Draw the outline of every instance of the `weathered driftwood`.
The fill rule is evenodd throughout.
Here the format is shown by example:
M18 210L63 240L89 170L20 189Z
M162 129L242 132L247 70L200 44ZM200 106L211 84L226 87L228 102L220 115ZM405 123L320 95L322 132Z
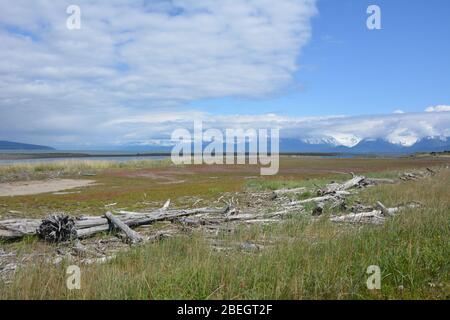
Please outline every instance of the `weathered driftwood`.
M171 201L169 198L165 203L162 208L162 210L167 210L169 207L171 203Z
M139 233L133 230L129 227L117 217L116 217L110 212L106 212L105 216L113 225L123 231L131 242L134 243L142 242L144 239Z
M198 208L200 209L182 210L158 210L154 212L146 213L134 213L122 211L118 213L122 214L118 216L121 221L129 227L136 227L153 223L159 221L170 220L174 220L181 217L203 213L208 213L212 214L223 213L224 209ZM93 225L93 223L88 223L91 227L77 229L77 234L78 238L86 238L102 232L106 232L110 230L110 226L108 220L106 219L106 224L102 219L95 218L95 223L99 223L97 225Z
M299 187L301 188L287 189L279 189L274 191L275 194L278 195L294 193L300 193L305 191L307 189L303 187Z
M350 207L350 212L354 213L367 212L374 210L374 207L369 205L365 205L360 203L356 203Z
M318 190L318 194L322 196L324 195L333 194L339 191L345 191L354 187L358 186L364 181L365 177L361 176L354 176L353 178L343 183L336 183L328 184L325 188L321 189Z
M0 221L0 238L9 239L21 238L28 235L35 235L36 231L40 224L41 224L42 220L38 219L12 219L8 220Z
M388 217L392 215L388 209L379 201L377 201L376 206L378 210L380 210L382 215L386 217Z
M381 224L385 222L387 218L393 216L402 210L409 208L416 208L420 206L418 203L410 203L406 205L392 208L386 208L381 202L377 202L378 210L373 210L369 212L353 213L340 216L333 216L329 219L333 222L356 223L364 223Z
M0 238L7 239L18 239L28 235L34 235L38 234L38 229L42 229L40 234L44 239L48 237L47 241L65 241L74 238L86 238L102 232L107 232L111 230L110 222L106 217L94 216L85 216L65 221L63 216L51 216L51 218L47 218L43 220L37 219L19 219L0 221ZM153 212L143 213L120 211L116 217L130 228L153 223L158 221L173 220L181 217L199 214L219 214L224 213L224 209L203 208L184 210L169 210L166 207ZM71 233L73 231L77 232L75 234Z
M75 222L74 219L66 215L51 215L43 220L37 229L37 235L42 239L48 242L63 242L71 240L76 238Z
M104 255L99 253L99 252L92 250L83 245L78 239L73 246L72 249L72 254L73 254L80 257L84 257L91 256L100 257L100 258L104 256Z
M413 181L418 180L424 177L422 173L417 173L405 172L398 178L404 181Z
M321 203L332 200L336 200L337 198L345 196L350 195L350 192L346 191L335 191L334 194L330 194L318 197L311 198L303 200L295 201L289 203L290 206L304 204L312 202Z
M354 213L348 214L341 216L334 216L329 219L333 222L357 223L367 223L380 224L384 223L384 222L386 218L382 214L380 210L374 210L370 212Z
M182 218L178 218L177 221L182 224L187 226L191 226L195 227L204 225L211 222L201 218L196 218L184 217L180 217ZM215 220L214 222L216 222Z

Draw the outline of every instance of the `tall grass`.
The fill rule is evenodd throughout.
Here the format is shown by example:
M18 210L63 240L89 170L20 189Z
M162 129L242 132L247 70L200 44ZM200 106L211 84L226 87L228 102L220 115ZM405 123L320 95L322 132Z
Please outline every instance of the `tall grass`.
M450 268L450 202L449 191L450 173L444 172L437 177L393 186L380 186L363 191L361 196L368 204L378 200L390 205L417 199L424 204L423 208L405 211L390 220L382 226L348 226L331 224L326 216L317 222L301 215L292 217L281 224L268 227L242 228L236 234L222 236L226 243L231 244L242 241L272 240L276 245L257 252L234 251L225 253L213 251L202 234L197 232L191 235L170 239L157 244L140 247L119 255L116 260L104 265L82 267L82 290L67 290L65 283L65 266L55 267L44 264L37 264L19 271L11 284L0 286L0 299L215 299L220 298L237 299L450 299L449 274ZM381 290L370 291L366 288L367 268L371 265L378 265L382 272Z
M163 167L172 165L171 159L151 160L108 161L106 160L83 160L75 159L73 160L66 160L38 163L28 162L4 165L0 165L0 176L17 175L36 177L40 175L45 176L55 173L64 174L68 175L81 173L89 171L99 171L107 169L111 169L128 168L132 169L137 168L152 168Z

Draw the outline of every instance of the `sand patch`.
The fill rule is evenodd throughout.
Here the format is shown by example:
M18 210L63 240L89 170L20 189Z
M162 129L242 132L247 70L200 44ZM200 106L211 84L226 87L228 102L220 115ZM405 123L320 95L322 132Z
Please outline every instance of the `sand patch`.
M55 192L77 188L84 187L94 184L96 182L93 180L86 180L64 179L53 179L55 180L39 181L11 182L7 183L0 183L0 197L12 196L31 195L45 193Z

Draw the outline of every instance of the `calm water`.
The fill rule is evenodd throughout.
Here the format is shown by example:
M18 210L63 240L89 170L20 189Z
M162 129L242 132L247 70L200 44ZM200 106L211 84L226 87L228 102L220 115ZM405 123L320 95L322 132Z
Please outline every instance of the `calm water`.
M4 165L22 163L45 163L63 161L102 161L123 162L139 160L158 160L167 159L169 156L153 155L140 155L136 152L103 151L94 151L66 150L62 151L58 150L1 150L0 153L15 154L56 154L67 153L88 155L90 156L81 156L77 157L76 155L64 157L65 156L60 156L52 158L18 159L0 159L0 165Z
M73 154L70 156L64 156L64 155L52 158L18 159L0 159L0 165L4 165L22 163L45 163L63 161L102 161L123 162L139 160L160 160L169 158L169 155L149 155L141 152L141 156L138 152L110 151L94 151L90 150L86 151L80 150L20 150L1 150L0 153L15 154ZM310 155L313 156L317 156L327 158L344 158L367 157L371 158L376 157L374 154L369 155L357 154L343 154L327 155ZM299 156L303 157L308 155L305 154L301 155L285 155L293 157ZM395 156L391 154L387 157ZM377 157L383 157L381 154ZM80 154L80 156L76 156L76 154Z

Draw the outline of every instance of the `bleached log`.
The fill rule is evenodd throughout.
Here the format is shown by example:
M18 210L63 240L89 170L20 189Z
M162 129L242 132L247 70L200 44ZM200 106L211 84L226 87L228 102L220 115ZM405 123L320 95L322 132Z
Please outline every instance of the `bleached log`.
M73 254L74 254L81 257L94 256L99 257L103 257L103 255L96 251L88 249L86 246L84 246L78 239L73 246L72 248Z
M344 196L350 195L351 193L347 191L336 191L334 194L326 195L318 197L310 198L308 199L291 202L288 204L291 206L296 205L307 204L305 203L316 202L316 203L325 202L330 200L334 200L337 198Z
M208 222L206 220L199 218L181 217L182 218L178 218L177 221L184 225L191 226L199 226L204 225Z
M108 224L108 219L107 219L104 217L90 217L88 218L83 218L82 220L78 220L78 219L75 221L76 229L84 229L98 226Z
M158 210L154 212L148 213L133 213L121 211L121 221L129 227L136 227L153 223L158 221L173 220L181 217L204 213L210 213L208 214L218 213L222 213L225 211L222 209L200 208L199 209L183 210ZM107 223L77 230L77 234L78 238L85 238L90 237L98 233L104 232L108 232L110 229L109 223L106 218Z
M285 208L282 210L277 211L266 214L263 216L270 217L276 217L285 215L291 213L295 211L302 211L305 209L301 206L290 206L292 207Z
M318 195L326 195L338 192L339 191L345 191L357 186L366 178L362 176L354 176L353 178L343 183L334 183L327 185L324 189L320 189L318 193L320 194Z
M171 199L168 199L165 203L162 208L162 210L167 210L169 208L171 201Z
M383 209L374 210L369 212L355 213L348 214L340 216L333 216L329 219L333 222L363 223L367 223L380 224L384 223L388 217L391 217L398 213L402 210L410 208L416 208L421 206L415 203L410 203L406 205L401 206L392 208L387 208L379 202L377 204L378 207L382 206Z
M331 222L335 222L358 223L367 223L382 224L385 220L386 219L379 210L374 210L370 212L356 213L354 213L341 216L335 216L330 218Z
M305 191L307 189L303 187L299 187L301 188L289 189L283 189L275 190L274 193L278 195L284 194L295 193L300 193Z
M261 216L262 215L248 214L239 214L235 215L229 216L225 218L225 221L231 221L248 220L255 219Z
M103 224L105 225L101 225L88 228L81 229L77 230L77 237L80 239L82 239L90 237L96 234L104 232L108 232L110 230L110 226L107 224Z
M222 209L201 208L197 209L185 210L159 211L149 214L145 214L137 218L132 217L123 221L130 227L148 224L158 221L171 220L181 217L186 216L203 213L207 213L214 214L222 213L225 211Z
M136 227L142 225L150 224L157 221L172 220L180 217L201 214L209 215L210 214L219 214L224 213L224 209L204 208L184 210L173 210L159 209L153 212L143 213L120 211L116 217L129 227ZM42 223L42 219L12 219L10 220L0 221L0 238L5 239L19 239L28 235L36 235L38 229ZM110 231L110 223L107 218L98 216L85 216L74 219L77 238L85 238L102 232L106 232Z
M9 239L21 238L28 235L35 235L38 228L42 221L43 220L37 219L11 219L9 220L0 221L0 238Z
M258 224L275 223L279 223L283 220L277 219L255 219L253 220L249 220L243 221L247 224Z
M144 240L142 236L137 232L133 230L129 227L117 217L116 217L110 212L106 212L105 216L113 225L123 231L133 244L134 243L142 242Z
M376 206L378 210L380 210L383 216L388 217L392 215L388 209L379 201L377 201Z

